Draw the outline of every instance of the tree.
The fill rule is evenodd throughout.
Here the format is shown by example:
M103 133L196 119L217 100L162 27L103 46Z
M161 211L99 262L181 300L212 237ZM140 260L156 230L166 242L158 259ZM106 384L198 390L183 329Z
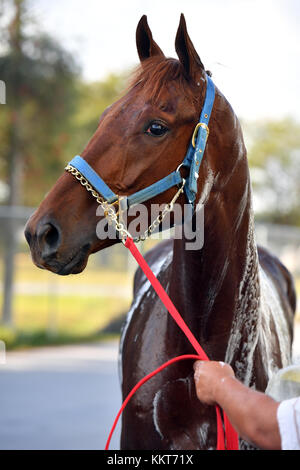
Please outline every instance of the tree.
M35 200L34 194L41 192L41 187L47 178L60 164L68 129L67 122L74 104L76 78L80 70L72 58L57 42L47 35L38 33L32 34L24 33L31 22L28 15L27 0L14 0L9 2L1 0L1 8L7 13L2 20L2 45L0 52L0 78L6 83L6 105L2 106L0 120L1 141L0 154L0 174L7 182L10 189L7 204L11 207L19 205L24 202L33 204ZM7 221L6 228L4 294L2 317L3 323L12 324L11 312L12 292L17 224L11 216Z
M259 217L271 222L285 224L300 225L300 187L299 183L300 177L300 125L291 119L286 119L281 121L271 121L260 123L257 122L246 126L246 134L249 140L248 151L249 162L251 170L254 189L254 194L259 203L260 211Z
M109 106L118 98L125 88L128 76L128 71L118 75L111 74L101 81L90 83L82 82L78 83L77 89L78 93L78 98L77 107L72 119L72 124L73 138L70 140L69 151L72 156L77 153L80 153L97 128L101 114Z

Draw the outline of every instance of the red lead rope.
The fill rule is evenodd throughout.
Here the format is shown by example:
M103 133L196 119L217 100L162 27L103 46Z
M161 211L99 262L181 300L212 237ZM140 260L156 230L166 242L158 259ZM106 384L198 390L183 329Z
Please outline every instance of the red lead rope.
M132 238L127 237L125 245L130 251L148 279L163 303L175 321L184 333L196 351L198 355L185 355L176 357L168 361L139 381L129 394L123 403L117 415L109 435L105 448L108 451L111 438L119 418L127 404L136 391L147 381L162 370L175 362L187 359L200 360L210 360L190 330L177 310L166 292L137 248ZM238 436L228 419L227 415L223 411L226 441L226 446L224 436L223 425L220 408L216 405L217 429L217 450L239 450Z

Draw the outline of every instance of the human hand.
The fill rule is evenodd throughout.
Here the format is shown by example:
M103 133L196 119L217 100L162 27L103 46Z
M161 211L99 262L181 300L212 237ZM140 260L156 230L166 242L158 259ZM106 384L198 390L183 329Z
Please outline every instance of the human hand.
M196 391L197 396L200 401L206 404L213 405L217 403L217 393L219 385L228 377L234 377L234 372L230 365L226 364L222 362L210 361L199 361L194 362L194 376Z

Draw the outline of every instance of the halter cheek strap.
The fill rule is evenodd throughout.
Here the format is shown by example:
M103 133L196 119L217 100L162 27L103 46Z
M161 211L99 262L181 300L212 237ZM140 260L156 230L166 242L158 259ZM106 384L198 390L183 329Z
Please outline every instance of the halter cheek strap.
M196 126L186 155L182 165L190 169L189 175L187 179L187 183L185 186L185 193L190 203L194 205L195 200L197 193L197 180L199 176L199 170L203 158L207 140L209 135L209 130L208 126L214 102L215 94L215 88L211 78L207 75L207 87L205 100L199 122Z
M100 176L100 175L96 173L94 169L81 157L77 155L67 164L78 170L94 188L98 193L102 195L105 200L109 203L113 202L117 199L117 195L109 188Z
M175 171L149 186L126 197L128 208L136 204L142 203L164 192L172 187L182 184L183 180L179 170L182 165L190 170L184 186L184 191L189 202L193 209L197 193L197 180L199 176L199 169L204 153L209 133L208 125L214 101L215 93L215 88L211 78L207 75L207 87L205 100L199 122L195 128L187 153L183 161ZM110 204L118 200L118 195L113 192L107 185L98 173L81 157L77 154L69 163L65 169L68 171L73 168L77 169L80 173L101 196Z

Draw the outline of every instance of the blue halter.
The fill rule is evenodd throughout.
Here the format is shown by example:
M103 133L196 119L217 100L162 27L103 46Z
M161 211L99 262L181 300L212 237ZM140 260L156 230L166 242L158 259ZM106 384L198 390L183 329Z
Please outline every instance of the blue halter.
M136 204L142 203L164 192L172 187L184 182L179 170L182 166L190 169L184 187L184 191L190 204L194 209L194 204L197 192L197 180L199 176L199 169L204 153L209 132L208 125L214 101L215 93L215 88L211 78L207 75L207 87L205 100L199 122L195 128L192 139L189 145L185 158L178 168L167 176L147 187L126 197L128 208ZM106 184L100 176L83 158L77 155L69 163L70 166L77 169L94 188L108 203L113 203L119 198Z

